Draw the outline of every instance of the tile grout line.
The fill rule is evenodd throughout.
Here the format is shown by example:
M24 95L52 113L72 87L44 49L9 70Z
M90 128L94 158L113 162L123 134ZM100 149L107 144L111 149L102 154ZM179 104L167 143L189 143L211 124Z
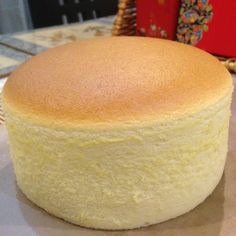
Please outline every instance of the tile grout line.
M17 47L15 47L11 45L5 44L7 43L0 42L0 45L2 45L6 47L17 51L20 52L27 54L31 56L32 56L36 55L32 53L22 49L20 49Z
M7 73L5 74L0 74L0 80L1 80L9 76L10 74L11 73ZM1 91L0 89L0 93L1 95Z

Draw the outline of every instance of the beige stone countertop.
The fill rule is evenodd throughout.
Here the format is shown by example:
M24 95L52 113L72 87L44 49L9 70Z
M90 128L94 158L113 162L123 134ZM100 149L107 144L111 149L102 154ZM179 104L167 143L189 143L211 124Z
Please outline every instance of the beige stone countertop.
M0 78L4 77L8 75L20 64L31 57L49 48L55 47L63 44L78 40L102 36L111 36L112 27L113 27L114 16L109 16L93 20L89 20L82 23L74 23L44 28L22 32L12 34L0 35Z

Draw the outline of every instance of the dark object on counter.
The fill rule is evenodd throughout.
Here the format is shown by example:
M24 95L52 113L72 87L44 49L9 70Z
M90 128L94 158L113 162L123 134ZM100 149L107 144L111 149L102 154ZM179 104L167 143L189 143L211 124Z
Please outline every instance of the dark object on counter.
M78 22L82 22L90 19L94 19L110 15L113 15L117 13L118 0L39 0L28 0L31 15L34 28L38 28L64 24L69 23Z

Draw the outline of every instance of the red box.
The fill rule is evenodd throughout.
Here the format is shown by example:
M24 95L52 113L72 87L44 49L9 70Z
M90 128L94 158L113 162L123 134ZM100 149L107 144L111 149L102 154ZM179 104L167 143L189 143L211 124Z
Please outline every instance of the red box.
M166 38L179 41L185 43L194 45L216 55L232 57L236 57L236 0L167 0L136 0L137 8L137 34L145 36Z

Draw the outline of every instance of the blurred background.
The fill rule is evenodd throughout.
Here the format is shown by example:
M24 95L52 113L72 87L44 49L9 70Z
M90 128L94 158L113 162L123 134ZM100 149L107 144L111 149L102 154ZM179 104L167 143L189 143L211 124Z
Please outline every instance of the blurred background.
M28 1L26 0L0 0L0 34L11 33L19 31L27 30L32 28L32 23L30 15Z
M152 37L173 40L200 48L216 56L226 67L231 72L236 73L236 27L233 25L236 20L236 0L226 0L222 1L216 0L0 0L0 78L6 77L20 64L32 56L50 48L77 40L85 39L100 36L133 36Z
M76 22L83 22L87 20L94 19L110 15L113 15L117 13L118 0L51 0L0 0L0 34L2 34L18 32L36 28L65 24Z

